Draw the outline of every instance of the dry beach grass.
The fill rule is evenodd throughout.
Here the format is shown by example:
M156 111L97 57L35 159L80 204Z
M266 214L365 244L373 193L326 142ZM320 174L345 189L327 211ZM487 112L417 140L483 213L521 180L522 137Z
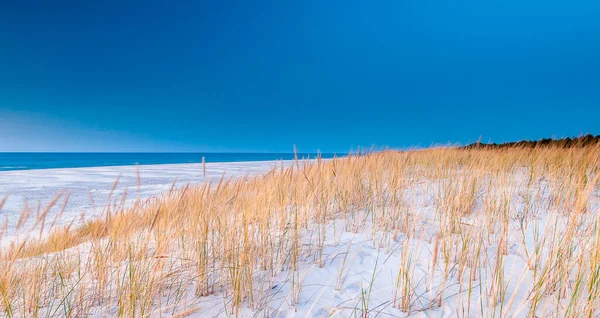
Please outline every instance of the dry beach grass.
M600 147L596 145L582 148L548 148L472 149L439 148L402 152L389 151L327 160L297 161L287 167L280 166L261 176L230 180L224 177L217 183L174 188L159 198L124 207L118 198L106 209L104 218L91 220L80 226L52 227L52 220L46 220L44 210L34 214L24 210L19 226L32 217L35 221L35 233L48 232L43 238L18 241L4 247L0 256L0 312L8 317L101 316L290 316L395 316L432 315L504 317L515 316L597 317L600 313L600 220L599 207Z

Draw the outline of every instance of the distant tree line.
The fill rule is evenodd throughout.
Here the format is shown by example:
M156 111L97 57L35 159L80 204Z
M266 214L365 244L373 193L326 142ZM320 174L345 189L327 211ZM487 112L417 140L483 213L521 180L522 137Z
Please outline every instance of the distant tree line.
M571 148L574 147L586 147L596 145L600 143L600 135L594 136L590 134L586 134L588 135L572 138L568 137L559 139L546 138L532 141L528 140L524 140L516 142L496 143L484 143L478 142L461 147L461 149L492 149L515 148L526 148L549 147Z

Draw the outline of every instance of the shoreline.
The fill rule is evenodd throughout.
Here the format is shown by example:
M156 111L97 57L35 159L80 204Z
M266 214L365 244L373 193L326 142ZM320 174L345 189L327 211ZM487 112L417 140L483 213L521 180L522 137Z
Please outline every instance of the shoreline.
M192 162L194 163L169 163L147 164L112 165L93 166L77 167L68 167L46 168L31 169L11 170L4 170L0 171L0 178L4 173L35 172L33 171L41 172L67 170L79 170L102 169L122 169L136 167L145 168L158 166L162 167L177 166L198 166L202 168L203 163ZM206 162L206 165L229 164L242 164L265 163L276 163L290 161L294 160L259 160L257 161L234 161L212 162ZM301 161L300 157L298 160ZM312 158L309 160L313 160Z
M140 166L194 164L202 164L203 160L208 163L239 163L294 160L295 154L299 159L314 159L320 156L324 159L329 159L340 156L334 153L252 153L145 153L35 153L35 157L30 153L6 153L0 152L0 172L40 170L63 169L96 168L105 167Z

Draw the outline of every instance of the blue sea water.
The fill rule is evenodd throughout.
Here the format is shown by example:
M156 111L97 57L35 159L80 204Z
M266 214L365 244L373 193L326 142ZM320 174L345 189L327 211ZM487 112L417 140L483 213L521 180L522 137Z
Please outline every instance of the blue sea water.
M23 170L57 168L93 167L106 166L137 165L189 163L201 163L203 156L207 163L214 162L232 162L255 161L282 160L289 160L294 159L294 153L16 153L0 152L0 171ZM314 158L318 155L314 153L297 153L298 158ZM319 154L323 158L331 158L335 155L330 153L328 154Z

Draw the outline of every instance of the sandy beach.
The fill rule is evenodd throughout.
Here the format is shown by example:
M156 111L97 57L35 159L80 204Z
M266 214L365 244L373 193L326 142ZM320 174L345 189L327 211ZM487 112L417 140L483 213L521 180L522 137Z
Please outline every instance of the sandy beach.
M600 255L596 252L600 243L598 209L597 148L570 150L554 148L531 151L516 149L505 152L487 152L479 150L443 149L409 152L385 152L367 156L308 162L276 161L207 164L205 177L202 164L184 164L14 171L0 173L0 195L11 194L1 213L8 222L8 236L3 243L22 239L40 212L59 193L63 193L46 217L49 224L59 213L69 190L70 196L57 225L80 219L89 220L102 214L105 206L119 205L126 192L125 206L138 198L158 198L156 204L79 227L54 233L35 243L38 233L29 231L33 244L20 253L15 245L5 251L23 254L6 262L14 269L4 278L11 284L10 305L25 314L30 304L16 295L33 282L42 286L28 292L40 300L31 305L50 316L61 316L59 301L67 299L76 315L97 317L118 316L122 309L131 314L175 315L195 317L260 316L302 317L349 316L406 316L425 317L472 316L497 317L564 314L575 310L596 315L600 286L594 276L600 266ZM62 285L62 277L93 301L82 300L68 291L53 292ZM223 176L238 180L208 191L196 185L206 182L217 183ZM14 233L23 208L31 209L30 222ZM285 168L257 180L241 181L242 176L262 174L280 165ZM193 185L174 196L162 196L174 183L179 186ZM68 263L69 276L51 276ZM564 160L551 170L542 164ZM575 279L585 280L586 290L579 289ZM581 158L571 166L565 160L570 156ZM131 302L125 310L121 298ZM30 280L19 280L27 272Z
M0 212L0 222L8 225L3 241L9 241L14 238L16 225L22 211L27 207L35 216L38 210L43 211L56 196L62 194L55 205L48 211L47 220L53 220L64 206L64 211L55 224L67 224L78 218L88 219L101 215L108 202L111 191L117 180L116 186L111 196L111 202L120 203L125 194L125 203L129 205L137 199L146 199L164 193L174 185L180 187L189 184L198 184L206 182L218 182L223 175L227 178L237 178L264 173L276 166L288 166L290 161L256 161L254 162L230 162L208 163L204 174L202 164L175 164L76 168L0 171L0 201L6 197L6 201ZM33 224L33 217L24 227L24 230ZM66 194L70 195L65 205Z

